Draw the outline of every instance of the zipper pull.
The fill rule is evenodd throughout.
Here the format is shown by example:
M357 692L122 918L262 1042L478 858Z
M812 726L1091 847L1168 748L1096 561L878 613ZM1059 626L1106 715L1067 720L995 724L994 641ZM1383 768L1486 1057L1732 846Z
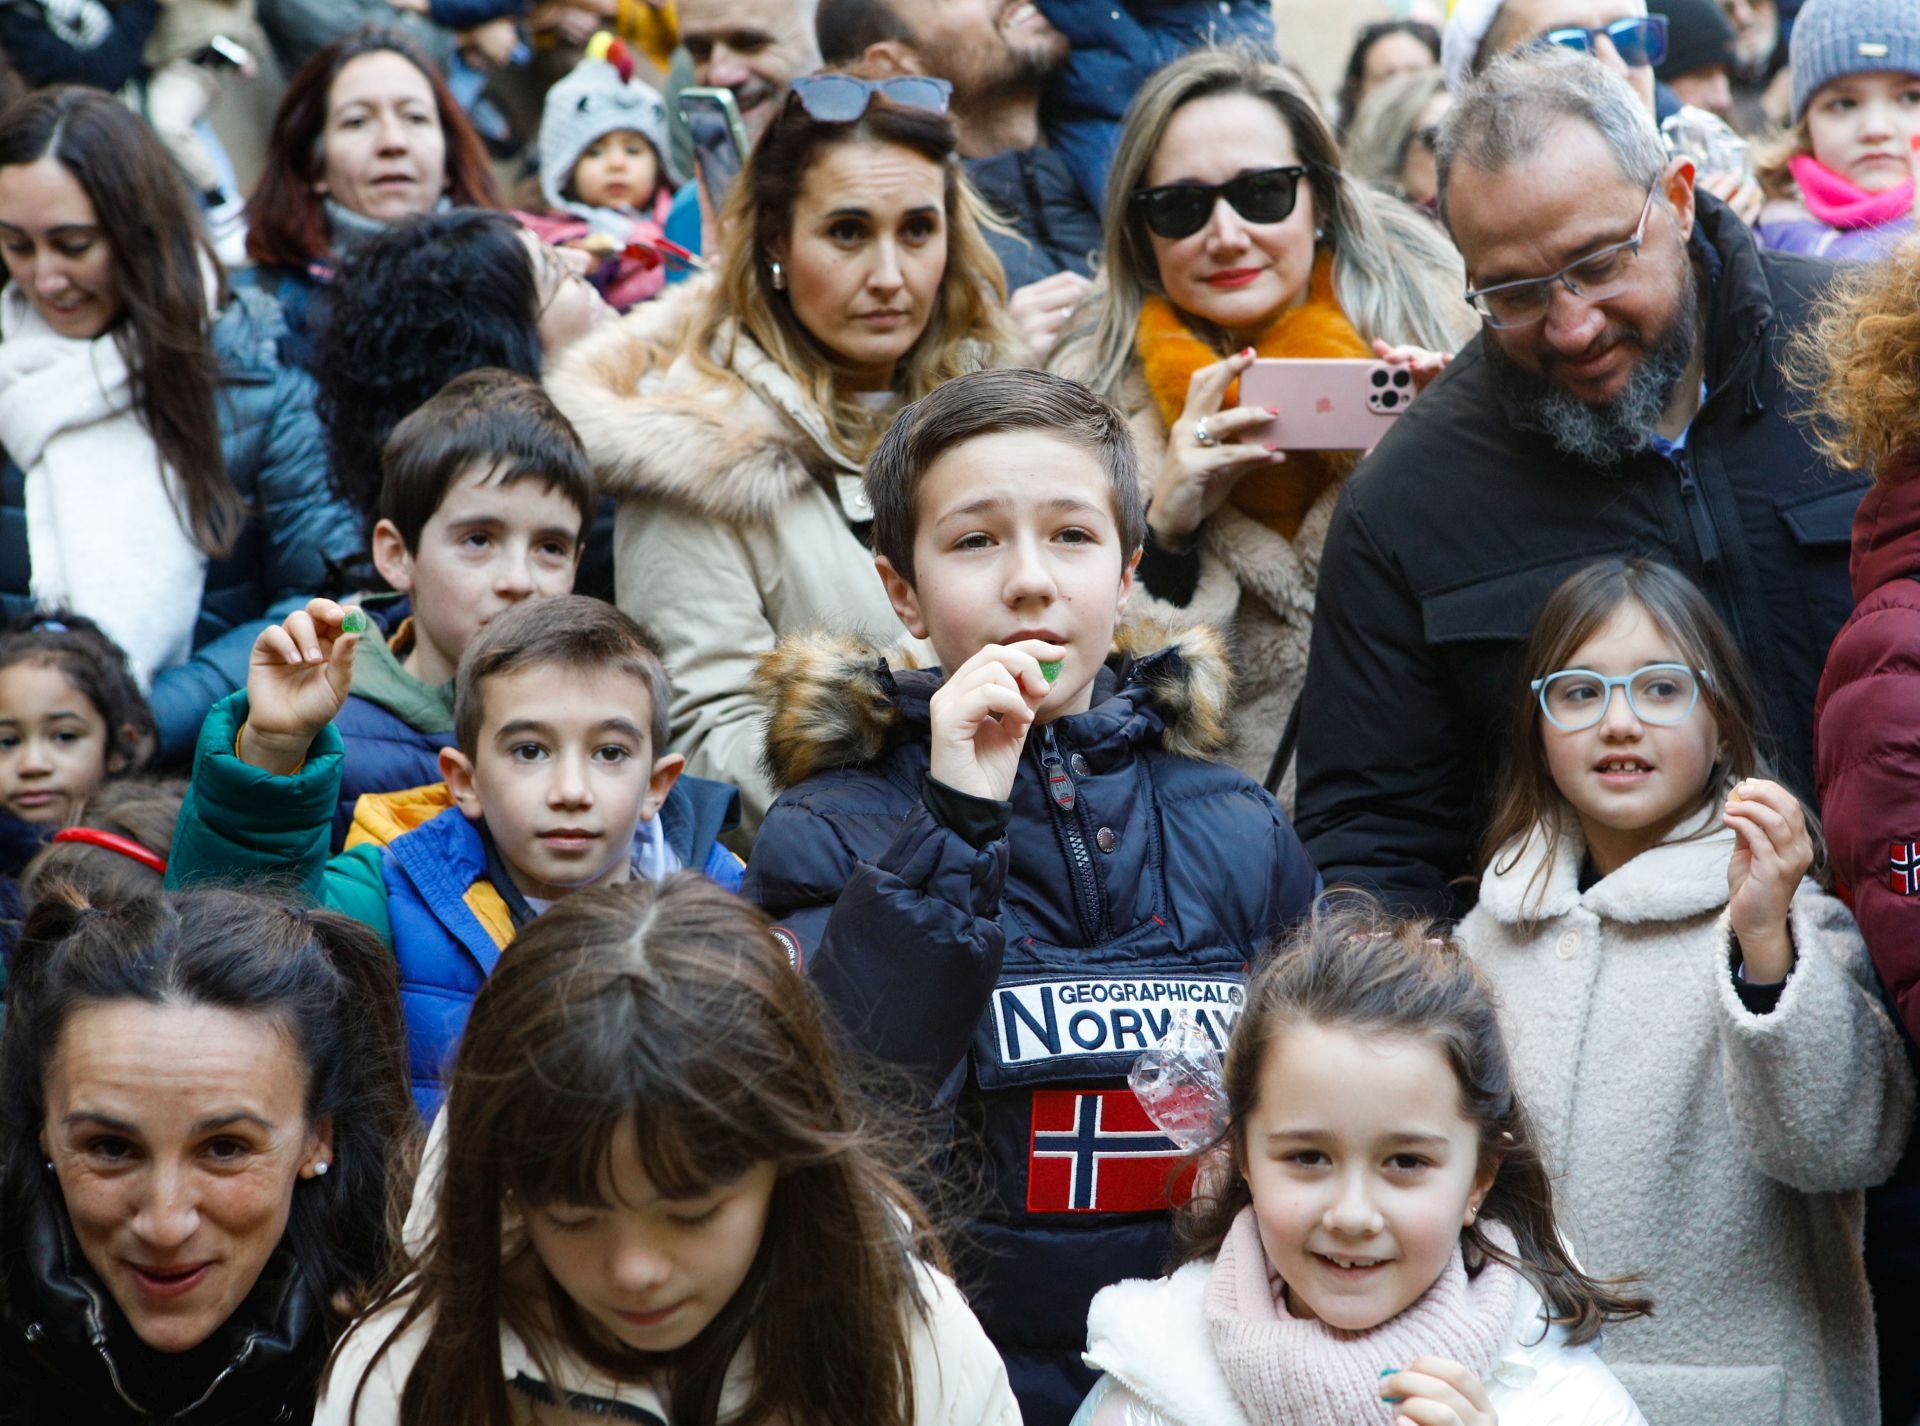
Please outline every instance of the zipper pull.
M1042 756L1043 767L1046 773L1049 794L1057 807L1064 812L1072 812L1076 802L1076 788L1058 749L1053 730L1049 724L1043 731Z

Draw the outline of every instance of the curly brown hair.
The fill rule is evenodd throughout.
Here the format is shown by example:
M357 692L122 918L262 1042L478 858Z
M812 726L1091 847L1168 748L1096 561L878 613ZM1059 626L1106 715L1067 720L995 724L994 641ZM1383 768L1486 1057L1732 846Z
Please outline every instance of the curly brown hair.
M1811 397L1814 441L1824 454L1845 469L1879 472L1897 452L1920 445L1920 243L1909 242L1899 252L1877 263L1858 265L1835 283L1817 307L1813 322L1795 337L1788 351L1788 373Z

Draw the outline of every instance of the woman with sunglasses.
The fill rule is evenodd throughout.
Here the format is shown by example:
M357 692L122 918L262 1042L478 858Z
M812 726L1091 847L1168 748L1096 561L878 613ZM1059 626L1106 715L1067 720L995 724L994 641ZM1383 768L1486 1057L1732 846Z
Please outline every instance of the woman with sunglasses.
M549 375L548 388L580 433L605 492L616 498L616 599L654 634L673 677L672 738L692 771L742 788L744 836L750 837L774 794L760 765L762 708L751 686L756 663L784 634L823 627L906 642L864 541L873 513L861 486L862 463L901 407L954 376L986 366L1017 364L1017 344L1003 316L1004 279L977 223L978 203L962 178L944 82L914 77L872 81L828 73L799 79L732 186L721 216L718 268L582 340Z
M1351 455L1285 450L1286 412L1237 405L1236 383L1256 357L1324 359L1390 355L1415 363L1416 379L1435 373L1465 336L1461 261L1441 234L1404 205L1351 180L1313 100L1286 69L1248 49L1209 47L1162 69L1138 96L1124 127L1110 175L1103 274L1049 360L1051 368L1082 380L1128 410L1151 489L1148 540L1138 573L1160 615L1231 629L1239 657L1230 757L1247 774L1279 784L1281 737L1303 681L1318 557L1338 488L1355 461ZM1280 436L1253 435L1278 419Z

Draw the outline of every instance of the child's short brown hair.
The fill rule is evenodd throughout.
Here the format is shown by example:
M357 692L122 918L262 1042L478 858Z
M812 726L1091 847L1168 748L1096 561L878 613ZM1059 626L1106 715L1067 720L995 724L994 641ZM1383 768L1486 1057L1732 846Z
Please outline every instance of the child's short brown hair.
M592 469L574 428L538 384L525 376L499 368L482 368L458 376L396 425L383 448L381 485L375 516L393 523L409 551L416 551L422 531L451 488L477 466L490 470L489 483L509 485L528 479L543 481L547 490L561 492L581 513L578 539L583 540L595 514L597 495Z
M1135 447L1122 413L1078 382L1034 369L1007 368L980 371L953 379L904 409L874 452L865 475L865 487L874 511L873 546L905 580L913 580L912 551L917 521L917 490L927 470L946 452L970 440L1004 432L1027 431L1052 436L1082 448L1097 459L1109 477L1116 524L1125 557L1130 558L1144 541L1146 518Z
M653 758L663 755L669 738L670 681L661 660L637 624L614 606L589 596L569 595L522 601L498 615L475 637L458 664L454 685L454 728L457 746L471 758L475 754L485 714L483 685L487 679L537 667L618 672L646 683L652 707L648 724Z

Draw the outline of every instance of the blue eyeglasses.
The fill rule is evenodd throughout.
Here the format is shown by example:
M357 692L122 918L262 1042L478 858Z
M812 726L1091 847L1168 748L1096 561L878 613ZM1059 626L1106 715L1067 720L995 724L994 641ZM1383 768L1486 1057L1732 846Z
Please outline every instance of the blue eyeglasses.
M1664 62L1668 51L1668 20L1663 14L1620 19L1600 28L1562 27L1549 30L1539 37L1539 42L1590 54L1594 53L1597 41L1604 37L1628 68L1656 66Z
M1678 663L1648 663L1625 676L1609 676L1584 668L1563 669L1530 683L1544 717L1562 731L1578 731L1598 725L1605 717L1615 688L1623 690L1630 711L1642 724L1669 725L1684 721L1698 704L1700 672Z

